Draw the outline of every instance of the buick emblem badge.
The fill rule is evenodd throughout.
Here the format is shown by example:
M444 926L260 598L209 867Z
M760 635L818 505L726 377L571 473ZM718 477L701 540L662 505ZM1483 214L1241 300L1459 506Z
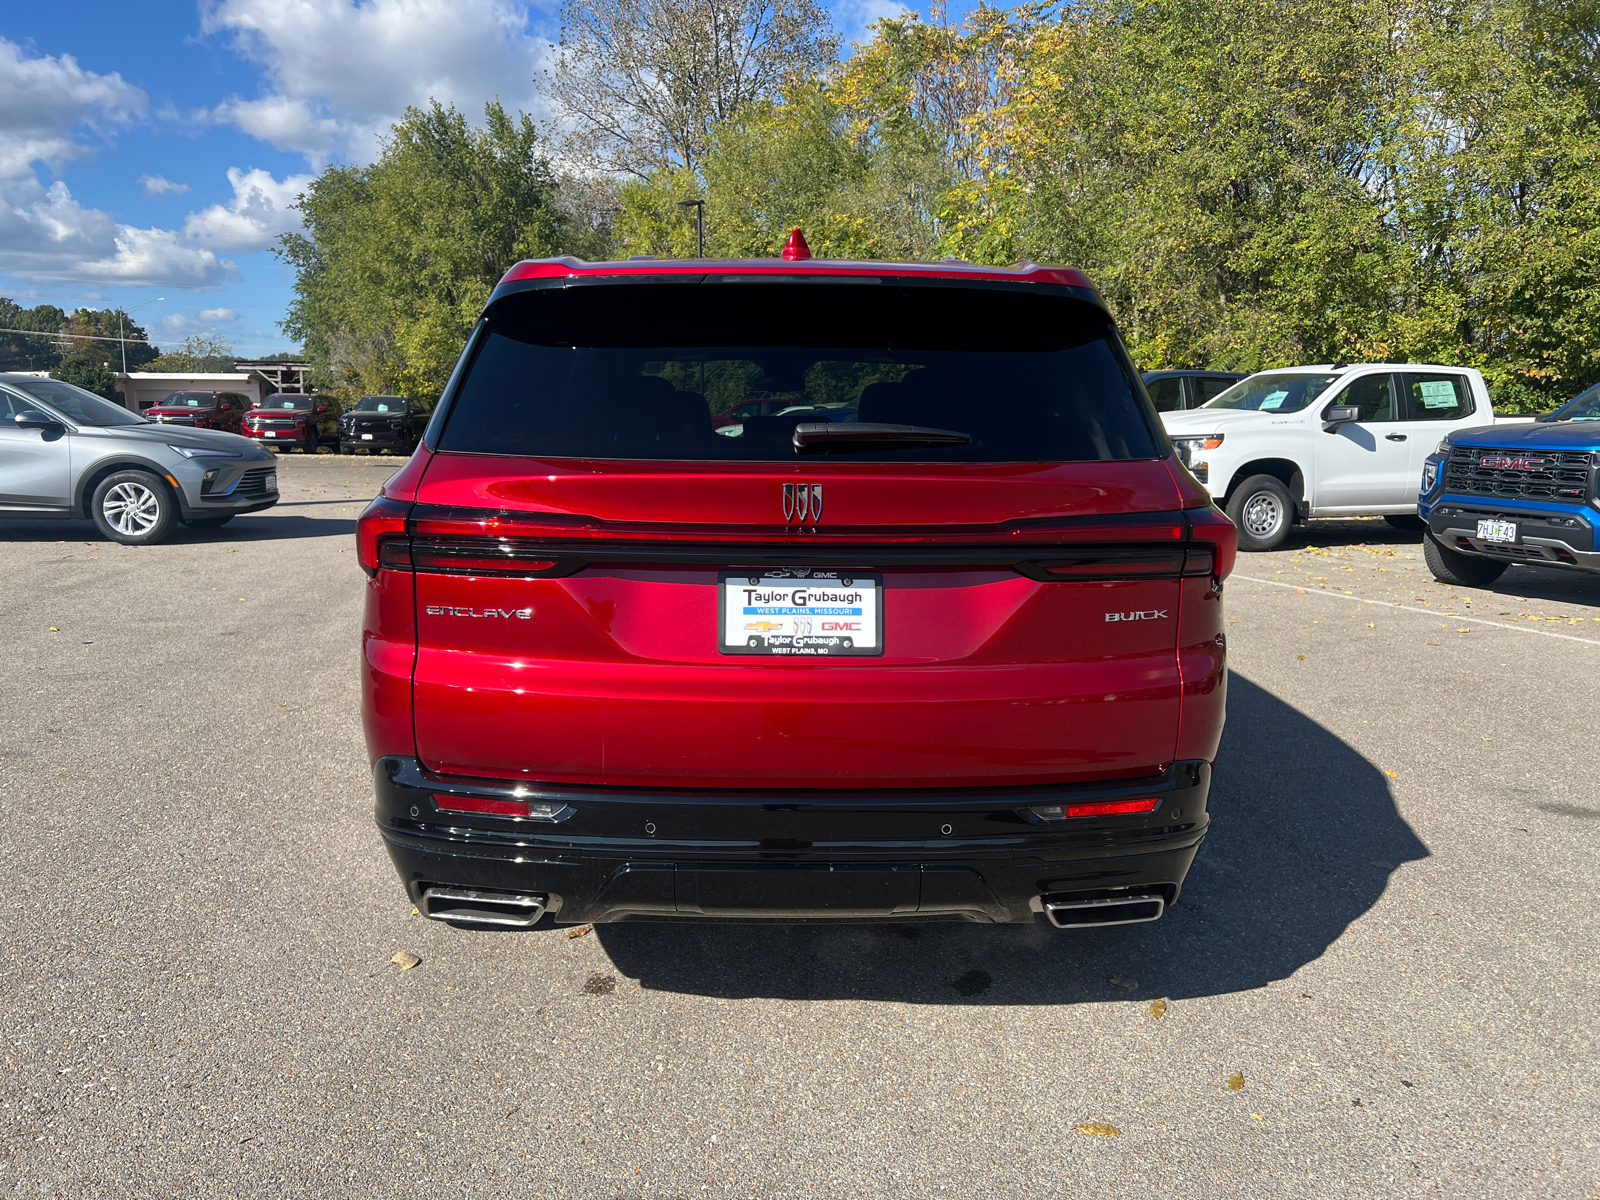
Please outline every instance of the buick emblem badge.
M786 483L782 485L782 502L785 521L790 524L820 521L823 507L823 488L822 484Z

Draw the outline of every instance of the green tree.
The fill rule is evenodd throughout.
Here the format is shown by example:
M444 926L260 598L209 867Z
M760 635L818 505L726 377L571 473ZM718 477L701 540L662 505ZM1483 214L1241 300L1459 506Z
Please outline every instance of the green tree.
M356 394L375 392L428 396L440 392L490 291L504 272L519 259L550 256L562 249L563 222L555 203L555 181L531 117L511 118L497 102L486 105L484 126L474 128L458 111L434 102L425 110L411 108L393 128L371 167L330 166L315 180L300 201L303 231L283 236L277 253L296 270L295 296L281 329L303 343L316 385Z
M108 400L115 400L117 395L111 369L105 365L102 357L91 357L80 355L71 355L63 359L50 373L51 378L70 383L101 396Z
M61 328L66 337L62 343L65 355L82 355L110 360L116 369L121 369L125 352L127 369L136 370L159 355L159 349L149 344L147 330L130 319L125 311L118 309L94 310L80 307L68 317ZM119 339L115 343L106 339Z
M0 370L39 370L52 368L62 360L57 338L49 335L57 335L67 322L66 312L53 305L41 305L29 310L6 298L0 298L0 330L38 330L39 336L0 332Z
M140 369L145 372L226 373L235 371L236 357L231 344L210 335L198 334L186 338L181 349L163 354L145 363Z

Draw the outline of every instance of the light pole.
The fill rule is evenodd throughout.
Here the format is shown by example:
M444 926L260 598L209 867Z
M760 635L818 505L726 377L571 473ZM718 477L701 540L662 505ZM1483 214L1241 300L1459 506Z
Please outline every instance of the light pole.
M122 373L127 375L125 328L125 320L126 316L149 304L164 301L165 297L158 297L153 300L144 302L131 309L125 310L119 309L119 340L121 344L121 355Z
M679 207L694 207L695 213L697 240L697 258L704 259L703 219L704 199L694 199L677 202Z

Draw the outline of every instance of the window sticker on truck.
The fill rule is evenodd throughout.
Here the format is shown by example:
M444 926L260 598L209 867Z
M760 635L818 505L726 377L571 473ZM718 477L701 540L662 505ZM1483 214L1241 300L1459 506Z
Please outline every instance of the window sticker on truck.
M1423 381L1418 384L1420 390L1423 407L1428 409L1445 408L1453 408L1457 406L1457 398L1454 386L1450 381Z

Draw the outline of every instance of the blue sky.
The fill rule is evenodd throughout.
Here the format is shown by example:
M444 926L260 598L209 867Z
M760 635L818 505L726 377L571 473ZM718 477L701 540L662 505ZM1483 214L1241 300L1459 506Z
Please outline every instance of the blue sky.
M96 0L57 4L11 0L0 17L0 294L28 306L49 301L64 308L144 305L136 316L168 348L194 332L219 336L247 356L294 348L277 329L291 295L292 278L267 248L297 221L289 206L312 174L330 162L367 161L376 139L407 105L436 97L476 114L489 96L543 115L532 81L557 28L555 0L208 0L134 5ZM846 39L861 38L869 21L901 10L893 0L827 0Z

